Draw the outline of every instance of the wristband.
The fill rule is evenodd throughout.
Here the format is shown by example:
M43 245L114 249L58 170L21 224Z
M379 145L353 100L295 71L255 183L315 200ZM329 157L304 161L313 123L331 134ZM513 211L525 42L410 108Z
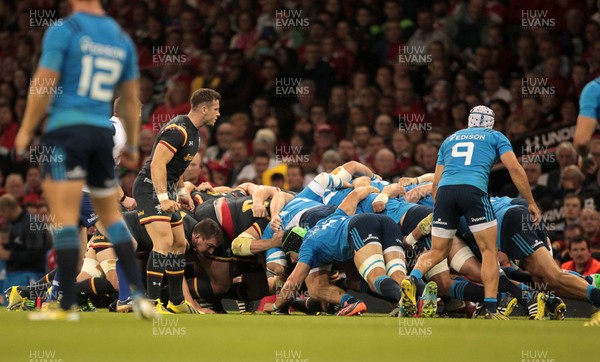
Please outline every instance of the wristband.
M377 195L373 202L373 203L376 202L382 201L386 205L389 199L389 197L388 195L384 193L381 193Z
M414 246L417 242L417 241L412 234L413 233L409 233L409 234L406 238L406 243L412 246Z
M178 188L177 191L177 195L180 196L186 196L187 194L185 190L185 188Z
M122 203L126 198L127 197L125 193L124 193L122 197L120 198L121 199L118 201Z
M274 312L280 311L279 310L278 306L277 308L274 302L271 306L271 310Z
M165 193L158 194L157 197L159 202L160 202L164 201L169 200L168 193L165 192Z

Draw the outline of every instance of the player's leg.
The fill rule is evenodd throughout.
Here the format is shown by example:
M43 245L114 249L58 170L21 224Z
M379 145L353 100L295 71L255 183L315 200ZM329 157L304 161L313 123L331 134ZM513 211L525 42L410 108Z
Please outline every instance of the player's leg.
M80 243L78 221L80 204L82 195L81 190L84 185L84 180L73 180L57 181L46 178L43 182L44 194L48 203L52 217L51 219L53 224L52 232L58 268L59 269L61 294L60 305L62 309L69 310L75 302L74 284L78 273L78 266L80 258Z
M178 220L171 220L171 228L173 240L172 246L166 255L165 266L165 272L168 279L169 287L169 305L178 306L184 302L184 298L182 286L184 278L184 271L186 263L185 258L185 250L186 242L183 225L183 220L180 214L176 213L174 217L178 216Z

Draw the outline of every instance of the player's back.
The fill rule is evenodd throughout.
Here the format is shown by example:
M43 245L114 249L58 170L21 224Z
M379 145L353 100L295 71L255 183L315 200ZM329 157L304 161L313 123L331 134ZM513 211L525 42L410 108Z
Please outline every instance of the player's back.
M506 137L499 132L491 129L479 127L473 127L457 131L446 139L440 148L437 164L443 165L444 169L441 180L438 186L455 185L471 185L477 187L487 193L490 169L504 152L508 151L512 151L512 146Z
M89 125L110 128L109 118L115 90L122 81L136 79L138 75L136 50L130 38L111 17L78 12L64 19L61 23L49 28L44 37L43 52L40 66L61 73L54 100L49 111L48 131L62 127L76 125ZM35 84L30 88L34 91L49 88L49 84ZM38 82L45 82L42 78Z
M319 266L333 262L342 262L352 258L353 253L348 242L348 222L351 217L341 210L338 210L326 218L320 221L312 228L307 232L300 250L300 255L298 261L303 262L313 267Z

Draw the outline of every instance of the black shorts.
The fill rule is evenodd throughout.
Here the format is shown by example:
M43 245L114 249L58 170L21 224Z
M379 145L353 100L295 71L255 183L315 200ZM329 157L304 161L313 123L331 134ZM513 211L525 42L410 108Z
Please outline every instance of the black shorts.
M167 213L161 210L160 203L157 197L150 179L142 175L138 175L133 186L133 195L137 205L137 212L140 222L142 225L156 221L170 222L172 227L178 226L183 222L181 214L179 211L172 213ZM176 200L176 194L173 192L168 192L169 199Z
M115 174L115 162L113 158L113 129L91 126L69 126L50 131L42 136L40 153L34 156L40 167L43 178L49 178L55 181L74 180L85 180L90 189L108 189L116 187L118 183Z
M499 232L501 236L501 240L499 249L508 255L509 259L514 260L518 260L522 263L525 263L525 258L533 254L535 250L544 247L549 250L547 242L547 233L539 226L530 221L530 215L527 207L521 206L508 209L505 214Z
M383 250L393 247L398 247L402 248L402 240L403 238L400 226L392 219L388 215L380 214L365 213L352 216L348 224L348 241L351 248L356 251L362 248L366 243L377 243L381 244Z
M433 211L433 222L432 235L447 238L451 238L455 235L459 222L460 217L464 215L467 224L473 233L496 225L496 218L488 196L485 192L476 187L468 185L449 185L440 187L437 191L436 199Z

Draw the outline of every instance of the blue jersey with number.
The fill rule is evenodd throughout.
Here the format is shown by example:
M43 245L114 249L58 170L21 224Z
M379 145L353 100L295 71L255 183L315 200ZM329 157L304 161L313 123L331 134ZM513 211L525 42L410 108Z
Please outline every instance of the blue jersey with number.
M597 120L600 119L600 76L587 84L583 89L581 93L579 102L580 108L579 114L583 116L589 117Z
M109 128L113 126L109 121L114 92L119 83L138 78L137 57L135 47L130 38L113 19L107 16L100 16L78 12L53 25L45 33L42 46L42 54L39 66L60 73L60 79L54 95L54 99L49 109L47 132L62 127L77 125L89 125ZM37 91L46 92L50 84L31 84L31 92Z
M489 175L491 168L497 161L501 155L508 151L512 151L512 147L508 139L501 133L492 129L475 127L457 131L443 142L438 153L437 164L445 167L438 187L449 185L469 185L477 187L486 193L488 189Z
M348 242L348 225L350 218L344 211L338 209L333 214L317 223L314 227L309 230L306 235L299 251L298 262L302 262L313 268L337 262L343 262L353 259L354 253Z

